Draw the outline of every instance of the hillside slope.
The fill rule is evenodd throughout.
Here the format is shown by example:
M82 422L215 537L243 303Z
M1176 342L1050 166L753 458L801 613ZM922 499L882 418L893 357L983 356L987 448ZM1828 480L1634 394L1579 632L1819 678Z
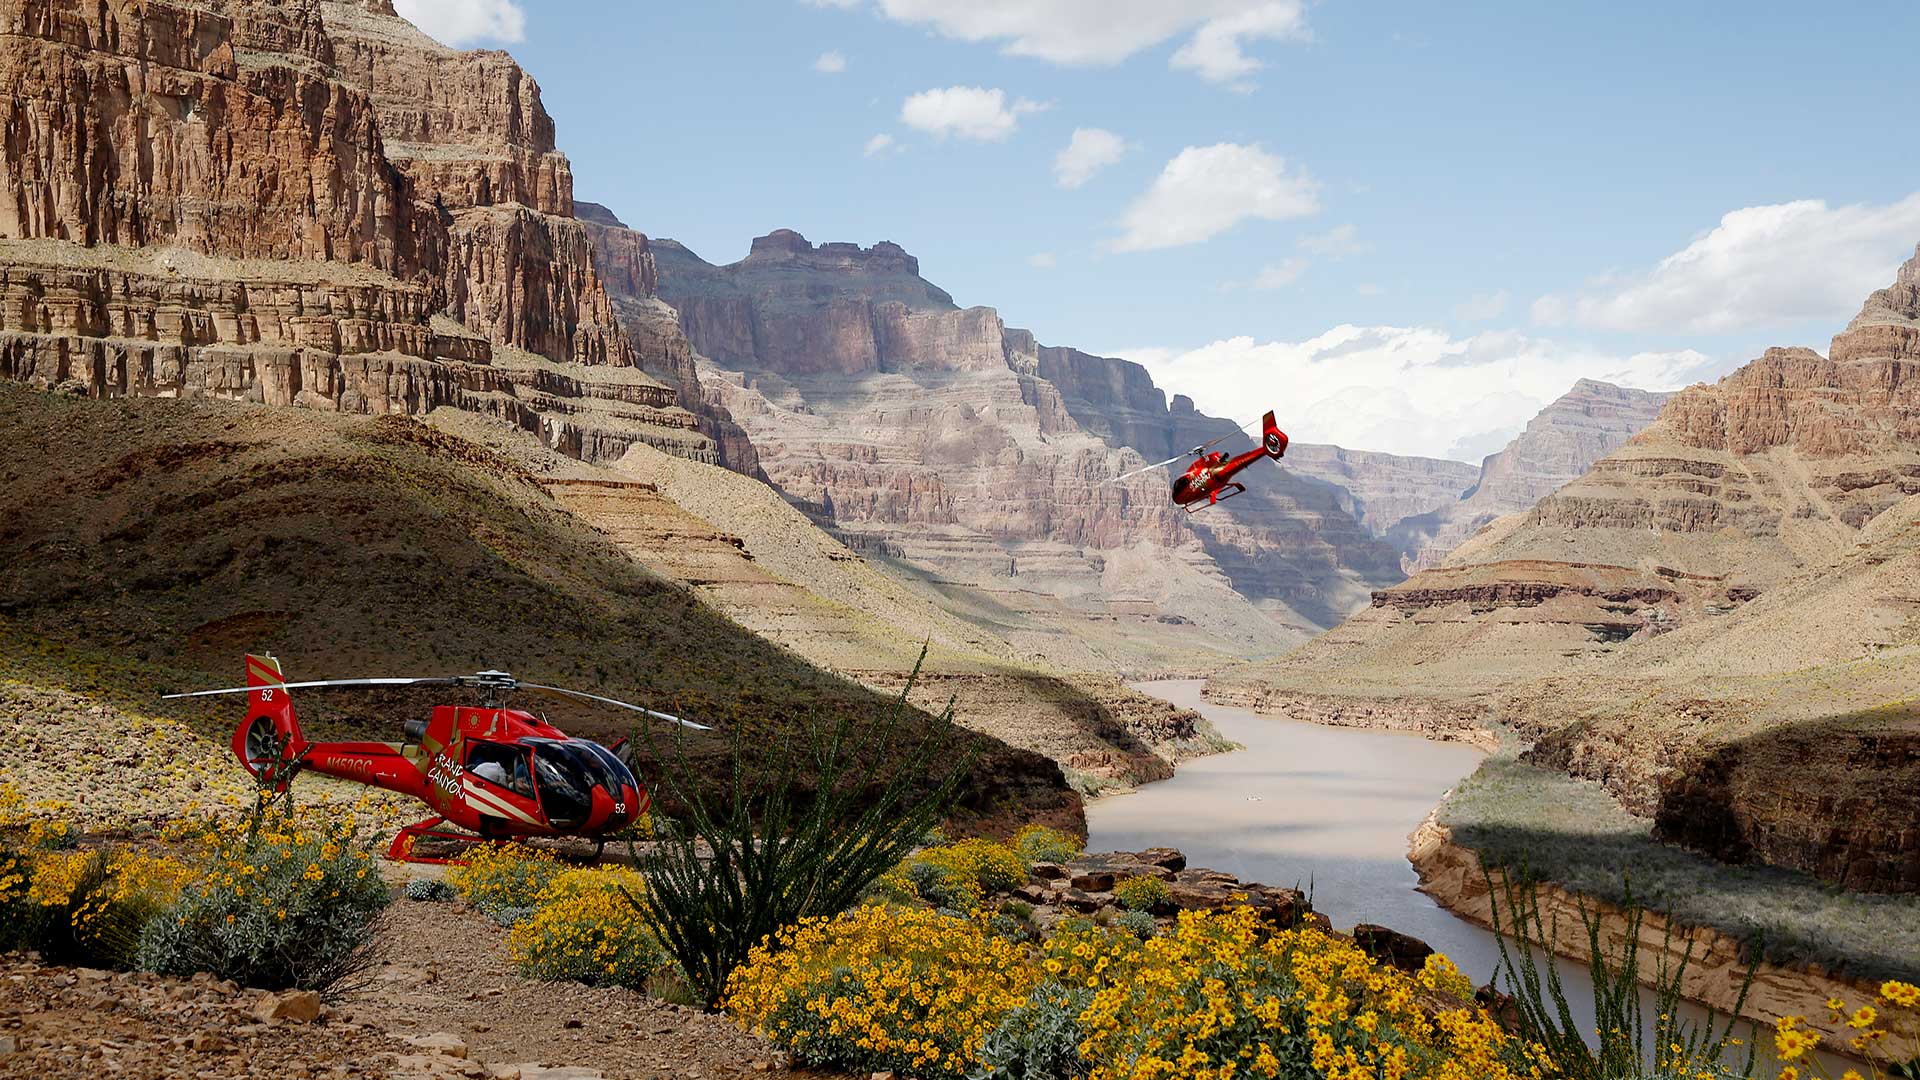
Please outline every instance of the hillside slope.
M218 757L236 714L217 703L160 704L162 690L231 684L244 651L275 653L295 677L464 672L492 668L644 702L725 727L743 726L758 746L810 716L845 711L871 718L891 707L885 696L826 672L732 622L685 587L650 572L564 508L524 468L469 441L403 417L356 418L211 402L97 401L0 385L0 424L13 448L0 468L0 630L7 638L9 694L149 724L152 717L177 717ZM961 734L979 753L965 802L974 819L1039 818L1075 825L1080 807L1054 762L982 736ZM303 696L301 707L320 730L397 738L399 720L427 700L393 694ZM23 710L5 728L10 763L26 776L55 749ZM124 775L28 776L28 780L106 802L127 798ZM601 710L553 710L571 730L603 738L625 733L627 720ZM717 776L717 738L693 742L695 772ZM75 738L101 739L80 723ZM183 798L163 786L151 798Z
M1197 714L1136 693L1111 675L1048 671L1020 661L1014 648L971 621L957 617L870 564L816 526L765 484L730 471L639 447L609 466L590 466L553 453L505 426L454 410L440 410L427 418L528 467L557 502L654 572L685 585L726 617L814 664L888 693L898 693L926 641L931 645L913 700L936 711L953 698L959 723L1059 761L1075 784L1089 791L1165 778L1176 760L1214 745L1213 732Z

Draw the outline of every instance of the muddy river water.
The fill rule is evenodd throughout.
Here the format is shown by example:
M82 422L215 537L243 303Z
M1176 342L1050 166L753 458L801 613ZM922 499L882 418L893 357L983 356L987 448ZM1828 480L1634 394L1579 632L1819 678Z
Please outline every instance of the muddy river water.
M1312 889L1313 905L1342 930L1360 922L1376 923L1418 937L1452 958L1478 984L1492 975L1498 956L1493 937L1483 929L1454 916L1417 890L1418 879L1407 859L1408 836L1451 787L1473 772L1484 755L1476 749L1398 732L1330 727L1268 717L1202 700L1200 679L1135 683L1136 690L1203 712L1221 733L1246 749L1185 762L1171 779L1089 805L1090 850L1133 850L1160 845L1179 847L1192 865L1230 872L1245 881Z

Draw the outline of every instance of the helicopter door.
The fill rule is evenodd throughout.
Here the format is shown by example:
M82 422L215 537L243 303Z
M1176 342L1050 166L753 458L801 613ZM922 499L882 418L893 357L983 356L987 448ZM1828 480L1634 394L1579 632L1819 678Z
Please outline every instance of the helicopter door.
M465 772L472 777L486 782L531 802L535 797L535 788L527 747L515 744L501 744L472 739L465 740Z

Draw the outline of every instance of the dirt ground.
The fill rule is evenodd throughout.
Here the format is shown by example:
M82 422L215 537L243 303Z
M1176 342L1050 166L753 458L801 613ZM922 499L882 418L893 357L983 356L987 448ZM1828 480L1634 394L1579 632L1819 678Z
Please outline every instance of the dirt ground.
M533 982L511 973L503 930L460 904L399 901L391 909L380 936L388 957L363 987L328 1006L311 1022L260 1019L264 992L215 982L42 966L20 955L0 960L0 1078L161 1080L240 1077L514 1080L719 1080L735 1077L812 1077L828 1080L840 1075L796 1069L774 1047L728 1020L625 990Z

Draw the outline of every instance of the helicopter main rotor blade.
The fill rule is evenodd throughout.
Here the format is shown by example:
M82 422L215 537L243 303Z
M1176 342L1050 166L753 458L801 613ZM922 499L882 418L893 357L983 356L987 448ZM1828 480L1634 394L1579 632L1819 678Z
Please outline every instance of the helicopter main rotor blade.
M441 684L446 685L455 684L455 680L443 677L408 678L400 677L377 677L371 678L308 681L276 684L269 686L248 686L161 695L163 700L253 692L262 689L286 689L355 686L401 686Z
M569 696L624 708L644 714L654 718L672 722L696 730L712 730L711 727L668 714L626 702L586 692L548 685L520 682L517 688L533 690Z
M1189 451L1185 456L1197 456L1214 446L1233 437L1237 434L1242 434L1254 423L1250 421L1238 425L1235 430L1224 434Z
M1108 479L1104 483L1117 483L1141 474L1165 467L1179 460L1186 455L1179 455L1160 462L1148 465Z

